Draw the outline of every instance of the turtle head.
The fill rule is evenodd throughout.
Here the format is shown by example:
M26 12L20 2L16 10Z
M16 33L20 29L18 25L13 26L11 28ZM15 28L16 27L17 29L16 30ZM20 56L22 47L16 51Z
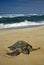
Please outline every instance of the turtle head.
M30 52L29 49L25 48L26 49L22 49L22 53L27 54L31 53Z
M32 46L30 44L28 47L29 52L30 51L32 51Z

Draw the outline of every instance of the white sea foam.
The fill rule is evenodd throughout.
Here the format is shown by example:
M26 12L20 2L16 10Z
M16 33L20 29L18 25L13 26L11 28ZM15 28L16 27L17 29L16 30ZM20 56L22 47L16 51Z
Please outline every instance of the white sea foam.
M26 20L23 22L18 23L6 24L2 24L4 23L0 24L0 29L7 28L15 28L28 26L35 26L40 25L44 25L44 21L43 21L39 23L35 22L31 22Z
M23 14L2 14L4 15L0 15L0 18L4 18L3 17L7 18L7 17L11 18L21 16L26 16Z
M7 18L7 17L11 18L21 16L34 16L35 15L40 16L42 14L38 15L40 14L2 14L1 16L0 14L0 18L4 18L3 17Z

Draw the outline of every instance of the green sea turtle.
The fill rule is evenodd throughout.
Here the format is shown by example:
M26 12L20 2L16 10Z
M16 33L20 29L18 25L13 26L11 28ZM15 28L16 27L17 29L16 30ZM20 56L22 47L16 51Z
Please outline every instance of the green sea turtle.
M39 49L41 48L36 48L34 49L31 45L24 41L17 41L16 43L11 46L7 47L11 49L9 50L12 50L12 52L5 53L8 55L12 56L16 56L20 54L21 53L27 54L27 55L31 52L29 51L34 51Z

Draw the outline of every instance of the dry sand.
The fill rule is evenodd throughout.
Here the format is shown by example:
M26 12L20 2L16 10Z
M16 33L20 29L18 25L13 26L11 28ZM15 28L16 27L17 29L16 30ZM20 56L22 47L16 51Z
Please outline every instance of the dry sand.
M41 27L27 28L22 29L18 29L4 30L0 30L0 65L44 65L44 26L41 26ZM29 55L26 55L21 53L20 55L12 57L11 56L7 56L6 53L7 52L9 51L10 53L10 51L7 47L13 44L17 41L19 40L23 40L26 41L30 44L35 48L37 47L41 47L42 48L36 51L31 52Z

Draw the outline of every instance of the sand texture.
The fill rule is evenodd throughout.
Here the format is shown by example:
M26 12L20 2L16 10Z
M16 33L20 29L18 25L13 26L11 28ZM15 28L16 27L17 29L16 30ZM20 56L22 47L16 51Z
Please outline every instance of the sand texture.
M40 26L40 27L27 28L21 29L15 29L7 30L9 29L5 30L0 30L0 65L44 65L44 26ZM7 52L11 52L8 48L8 46L14 45L13 44L17 41L20 40L22 40L28 42L31 46L32 44L33 48L41 47L39 48L42 48L36 51L31 52L29 55L26 55L22 53L20 55L11 57L11 56L6 55Z

